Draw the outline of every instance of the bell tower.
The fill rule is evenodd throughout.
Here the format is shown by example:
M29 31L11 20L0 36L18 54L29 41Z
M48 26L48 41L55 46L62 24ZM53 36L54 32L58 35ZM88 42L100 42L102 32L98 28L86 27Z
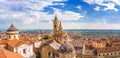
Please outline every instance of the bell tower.
M59 24L58 20L57 15L56 15L53 21L53 34L56 35L58 30L59 30Z
M61 22L60 21L59 30L60 31L62 32L63 30Z
M56 41L60 43L63 43L66 39L68 37L67 33L63 30L62 25L60 21L58 21L57 15L56 15L53 21L53 36Z

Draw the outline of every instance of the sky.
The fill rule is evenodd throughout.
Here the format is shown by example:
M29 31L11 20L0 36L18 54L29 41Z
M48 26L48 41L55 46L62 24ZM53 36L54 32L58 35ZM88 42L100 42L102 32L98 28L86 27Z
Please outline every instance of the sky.
M58 18L62 23L62 25L64 29L120 29L120 0L0 0L0 29L7 29L10 25L12 21L16 28L21 29L52 29L53 27L53 22L52 22L55 16L56 13Z

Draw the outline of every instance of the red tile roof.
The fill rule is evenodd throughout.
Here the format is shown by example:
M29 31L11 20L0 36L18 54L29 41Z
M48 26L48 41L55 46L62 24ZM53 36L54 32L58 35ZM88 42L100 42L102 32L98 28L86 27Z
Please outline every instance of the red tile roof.
M18 54L4 49L0 49L0 58L24 58L22 56Z
M10 39L7 43L8 45L12 47L16 47L21 45L25 43L25 42L15 39L11 40Z
M104 53L111 52L120 51L120 46L114 46L116 47L111 47L99 48L97 49L97 53Z
M6 39L2 39L4 40L0 40L0 44L6 44L8 40Z

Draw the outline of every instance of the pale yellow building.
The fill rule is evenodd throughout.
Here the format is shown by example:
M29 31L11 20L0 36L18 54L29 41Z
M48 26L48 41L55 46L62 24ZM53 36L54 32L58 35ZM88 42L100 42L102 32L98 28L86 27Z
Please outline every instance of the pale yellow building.
M98 40L92 41L92 45L94 48L98 48L111 47L112 46L110 41L106 39L100 39L102 40Z
M106 47L106 42L104 41L93 41L92 44L93 47L96 48L101 48Z

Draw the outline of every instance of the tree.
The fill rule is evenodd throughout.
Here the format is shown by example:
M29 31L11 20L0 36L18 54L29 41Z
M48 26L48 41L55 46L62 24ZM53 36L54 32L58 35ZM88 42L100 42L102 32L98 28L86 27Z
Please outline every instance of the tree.
M45 35L43 38L43 39L47 40L45 39L50 39L51 37L49 35Z

